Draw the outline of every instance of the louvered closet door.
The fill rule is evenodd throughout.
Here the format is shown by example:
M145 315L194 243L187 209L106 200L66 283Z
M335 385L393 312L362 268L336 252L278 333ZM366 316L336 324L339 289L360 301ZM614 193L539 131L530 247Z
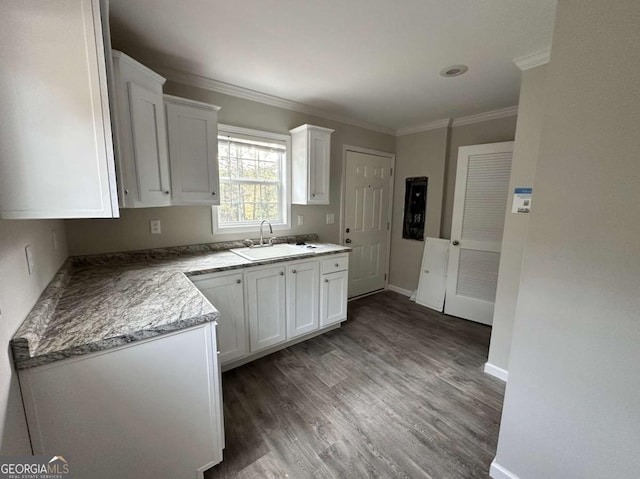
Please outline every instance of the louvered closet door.
M459 148L449 260L445 309L445 313L485 324L492 324L501 246L509 187L509 183L513 151L513 142L498 143L463 147Z

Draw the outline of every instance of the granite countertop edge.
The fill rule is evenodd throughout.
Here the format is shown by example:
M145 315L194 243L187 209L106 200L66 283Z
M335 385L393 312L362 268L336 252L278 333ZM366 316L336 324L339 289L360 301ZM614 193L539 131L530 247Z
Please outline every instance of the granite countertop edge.
M72 276L76 270L90 271L113 267L131 268L141 272L145 280L163 272L178 273L189 281L208 274L291 261L345 253L352 250L348 247L333 244L329 250L322 249L293 257L286 257L249 261L239 256L231 258L227 255L220 266L215 266L216 253L224 253L230 249L244 246L243 242L229 242L96 255L68 257L44 291L10 342L16 369L23 370L67 359L114 348L216 320L221 314L205 300L208 307L198 314L165 323L156 321L138 328L134 327L108 336L91 338L91 330L85 326L88 339L80 344L65 344L53 350L32 354L43 341L46 350L46 335L49 324L56 313L58 304L69 286L73 284ZM285 237L280 242L317 241L317 234ZM196 263L204 258L208 264L200 266ZM171 267L171 261L178 261L177 265ZM202 296L193 283L193 288Z
M219 318L220 313L216 311L191 318L187 320L183 320L163 325L160 327L145 329L140 329L130 333L124 333L120 335L106 338L82 345L31 357L22 356L20 359L16 358L16 366L18 370L28 369L67 359L107 350L139 341L149 339L173 332L197 326L209 322L213 322ZM25 353L28 353L28 345Z

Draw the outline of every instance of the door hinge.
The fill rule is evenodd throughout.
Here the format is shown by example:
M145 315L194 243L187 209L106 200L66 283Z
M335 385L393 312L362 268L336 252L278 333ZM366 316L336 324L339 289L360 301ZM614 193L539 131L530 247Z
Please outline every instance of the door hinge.
M390 168L390 176L393 176L393 168Z
M387 279L387 275L385 272L384 278L385 282Z

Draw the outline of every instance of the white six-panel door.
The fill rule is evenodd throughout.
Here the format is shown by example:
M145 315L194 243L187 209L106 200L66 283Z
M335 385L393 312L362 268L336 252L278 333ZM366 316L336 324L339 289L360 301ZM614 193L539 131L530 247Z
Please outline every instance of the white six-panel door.
M392 158L352 151L346 151L346 168L344 242L353 249L350 260L348 293L349 297L357 296L385 288L388 245L389 211L389 203L391 184L391 168Z
M508 196L508 190L513 152L513 142L504 142L491 144L467 146L459 149L448 269L445 313L451 315L486 324L492 323L503 230Z

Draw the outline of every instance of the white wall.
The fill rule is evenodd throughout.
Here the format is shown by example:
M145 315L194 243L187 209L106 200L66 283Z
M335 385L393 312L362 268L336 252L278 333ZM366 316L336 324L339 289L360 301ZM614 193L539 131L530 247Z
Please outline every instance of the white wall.
M342 148L343 144L390 152L395 152L395 137L385 134L309 115L176 83L168 82L165 87L166 93L212 103L220 106L219 121L224 124L287 134L289 130L305 123L309 123L335 130L331 137L331 151L330 206L292 206L292 227L290 231L278 230L277 235L308 233L318 233L321 240L337 243L339 238L340 199L342 175ZM211 208L204 206L181 206L176 207L133 209L120 209L121 218L113 220L70 220L66 222L70 253L75 255L204 243L257 236L257 227L256 234L212 235ZM162 235L150 235L149 230L149 219L161 219ZM326 213L335 214L335 223L331 225L326 224ZM304 225L296 226L297 215L304 215Z
M529 215L511 213L514 188L520 187L532 187L534 183L535 173L539 152L540 139L543 125L543 112L545 96L546 64L523 72L522 77L514 151L509 187L509 198L505 220L495 303L488 363L501 369L508 370L508 360L510 351L524 252L529 220Z
M64 226L63 221L44 221L22 220L16 221L0 220L0 413L0 455L26 455L31 453L29 440L19 387L9 346L9 340L23 321L44 289L67 257L67 250ZM25 255L25 247L29 243L32 247L34 262L34 273L29 276ZM56 231L58 250L53 248L52 231Z
M496 462L520 479L559 478L636 478L640 469L640 275L640 135L640 62L640 3L636 0L559 0L552 49L547 75L547 94L540 156L536 170L534 210L531 214L510 359L509 372Z
M444 177L449 129L446 127L437 129L396 137L396 170L394 176L394 187L392 237L390 264L390 284L410 291L417 288L421 260L425 242L402 238L402 229L405 189L405 181L407 177L425 176L429 178L428 182L425 236L439 237L443 197Z

